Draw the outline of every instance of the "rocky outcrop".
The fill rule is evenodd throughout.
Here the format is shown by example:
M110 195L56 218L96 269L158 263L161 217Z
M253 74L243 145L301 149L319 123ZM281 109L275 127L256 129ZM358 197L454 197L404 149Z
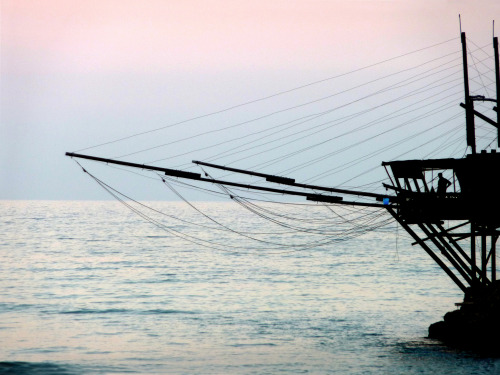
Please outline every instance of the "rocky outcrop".
M429 328L429 338L438 339L451 346L467 349L490 355L500 356L500 283L497 282L487 287L471 288L465 294L463 303L459 304L459 309L446 313L443 321L432 324Z

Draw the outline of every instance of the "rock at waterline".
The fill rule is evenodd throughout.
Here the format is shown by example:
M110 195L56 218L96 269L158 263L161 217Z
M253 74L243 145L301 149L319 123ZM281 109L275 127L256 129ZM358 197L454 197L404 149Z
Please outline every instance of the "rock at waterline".
M498 281L486 287L470 288L465 294L463 303L459 304L459 309L446 313L443 321L432 324L429 328L429 338L437 339L448 345L476 351L490 355L500 356L500 284Z

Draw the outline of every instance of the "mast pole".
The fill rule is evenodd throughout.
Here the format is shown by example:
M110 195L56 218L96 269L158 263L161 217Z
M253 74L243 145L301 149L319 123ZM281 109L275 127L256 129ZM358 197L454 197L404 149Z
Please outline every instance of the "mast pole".
M469 83L468 72L467 57L466 36L465 32L461 32L461 37L463 57L464 86L465 98L466 122L466 131L467 145L471 147L472 154L476 154L475 134L473 102L470 97L469 90Z
M496 102L497 122L498 126L500 126L500 99L499 101L500 95L500 69L499 56L498 37L494 37L493 40L495 58L496 92ZM500 127L498 127L497 130L497 144L500 148Z

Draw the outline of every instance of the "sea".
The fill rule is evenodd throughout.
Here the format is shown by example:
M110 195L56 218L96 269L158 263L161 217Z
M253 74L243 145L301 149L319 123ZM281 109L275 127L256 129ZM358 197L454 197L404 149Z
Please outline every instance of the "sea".
M0 201L0 374L438 374L500 374L500 359L448 347L427 337L429 324L439 321L463 299L462 293L419 247L413 245L406 232L394 225L321 247L293 248L297 235L268 232L269 239L290 244L290 249L274 250L256 246L250 238L188 225L194 218L193 208L183 202L154 202L166 215L164 226L179 232L164 230L115 201ZM241 210L230 202L198 202L196 207L216 219L237 224ZM191 234L228 246L209 247L189 240ZM261 218L256 216L244 225L251 228ZM185 222L175 220L172 216L190 219Z

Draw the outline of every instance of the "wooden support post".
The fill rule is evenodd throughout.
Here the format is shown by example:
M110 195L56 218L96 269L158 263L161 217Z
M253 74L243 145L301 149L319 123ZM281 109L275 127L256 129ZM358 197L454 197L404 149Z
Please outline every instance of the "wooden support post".
M471 147L472 154L476 154L475 134L474 115L473 110L474 112L473 102L470 97L469 90L468 68L467 61L466 33L462 32L461 37L463 57L464 88L465 96L466 118L466 131L467 145Z
M492 235L491 238L491 281L494 283L496 280L496 244L498 237L498 235Z
M404 179L405 183L405 187L408 191L412 191L410 183L408 178L405 177Z
M453 237L449 235L448 231L440 224L435 225L439 228L442 234L448 241L458 252L463 259L470 265L469 273L471 276L474 275L480 275L481 271L481 270L474 265L473 264L470 257L469 256L461 247ZM454 229L466 224L467 223L465 223L458 226L452 227Z
M428 236L434 244L455 268L469 285L472 286L472 280L470 277L471 270L469 268L450 246L442 236L432 235L437 233L436 229L431 224L427 224L427 226L423 224L419 224L419 226L424 233Z
M471 221L470 228L471 235L470 236L470 244L471 256L470 254L471 262L471 273L472 283L475 284L477 280L476 273L475 275L475 270L477 267L476 263L475 232L476 227L474 222Z
M394 211L390 206L385 206L388 211L398 222L418 243L428 254L455 283L461 290L465 293L467 289L465 285L461 281L446 265L427 245L410 227L405 221L400 218Z
M487 273L487 262L488 264L487 257L488 253L487 248L487 236L483 233L481 236L481 281L482 285L486 285ZM484 232L484 227L483 230Z

